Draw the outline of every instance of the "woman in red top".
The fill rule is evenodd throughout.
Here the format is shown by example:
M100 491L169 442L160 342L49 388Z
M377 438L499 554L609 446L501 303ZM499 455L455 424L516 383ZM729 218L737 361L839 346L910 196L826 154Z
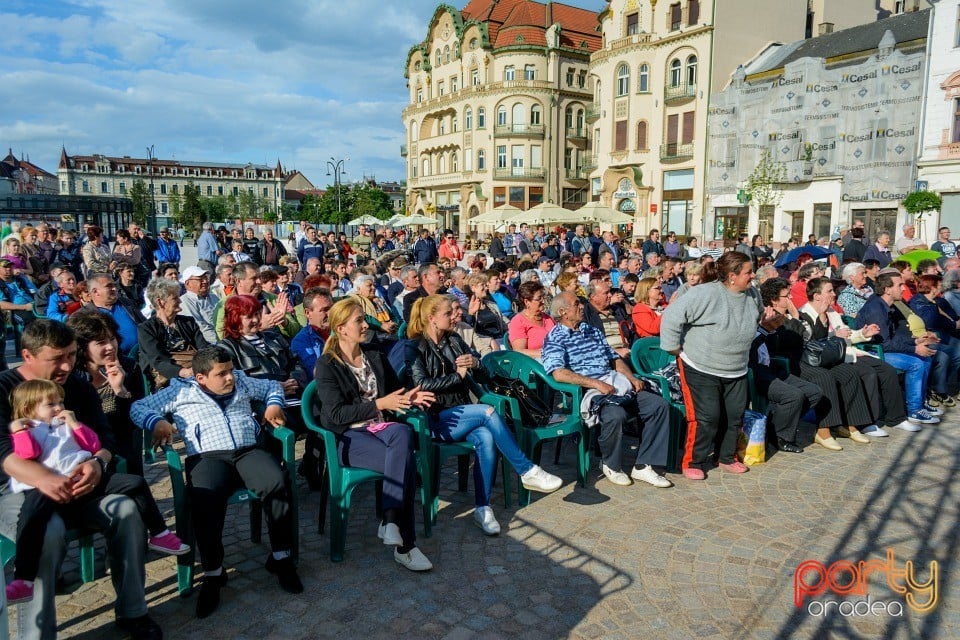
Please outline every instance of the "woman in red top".
M643 278L637 285L634 297L636 302L633 308L632 317L638 337L659 337L662 313L665 306L662 303L661 286L657 278Z
M456 237L452 231L447 230L444 235L444 239L439 248L439 258L448 258L452 260L456 263L463 259L464 255L463 249L458 245Z

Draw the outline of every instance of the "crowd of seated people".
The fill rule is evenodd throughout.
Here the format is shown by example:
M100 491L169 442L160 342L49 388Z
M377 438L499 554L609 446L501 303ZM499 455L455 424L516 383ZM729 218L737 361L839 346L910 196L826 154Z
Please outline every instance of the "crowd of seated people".
M796 455L812 442L831 452L843 451L843 439L864 446L897 430L910 433L938 423L960 394L960 265L948 229L934 246L943 259L913 262L908 253L923 246L904 228L906 242L892 243L888 232L867 247L861 225L829 241L831 258L819 261L796 240L775 251L760 236L725 249L714 240L704 248L655 231L630 247L611 232L514 228L491 244L490 254L465 254L449 230L439 248L429 232L421 233L411 253L400 235L364 228L353 242L302 223L292 248L251 228L229 234L205 225L198 239L199 264L183 266L171 229L155 240L135 225L118 233L112 249L99 227L85 228L82 244L70 233L28 228L0 240L0 306L23 331L24 365L0 376L0 388L7 392L25 379L43 375L64 387L64 405L100 433L103 444L134 463L127 469L141 475L140 443L182 440L203 575L196 615L206 617L216 610L226 578L222 534L225 503L232 490L243 485L263 498L272 547L265 566L291 594L304 590L291 555L291 492L274 451L259 436L277 424L306 435L300 407L305 387L316 381L316 423L335 433L341 464L383 472L382 515L376 531L399 565L416 572L434 565L416 546L414 497L417 481L413 429L403 421L405 412L421 410L434 440L474 444L475 522L487 536L501 532L490 502L498 456L504 456L527 489L551 493L564 481L533 463L519 447L506 417L479 401L485 355L510 350L538 362L546 376L584 389L582 406L572 408L595 431L601 476L614 485L675 486L668 473L672 404L685 407L680 474L694 484L713 472L746 473L736 447L751 395L764 397L771 449ZM128 505L110 513L115 526L108 543L128 550L113 557L116 588L129 589L117 619L136 637L157 637L139 586L130 587L143 551L129 551L138 513ZM637 340L653 339L675 369L670 399L649 388L632 368L631 351ZM42 558L35 603L28 606L39 629L54 624L51 581L58 559ZM322 487L321 444L310 433L299 470L313 490ZM8 433L0 433L4 473L30 478L34 467L15 458ZM842 361L819 366L808 355L830 341L843 343ZM98 481L110 457L84 466L82 483ZM639 437L636 459L624 464L624 442ZM63 524L47 528L54 546L63 544ZM784 264L775 262L791 250L801 254ZM0 509L20 508L3 495ZM63 363L53 371L43 358Z

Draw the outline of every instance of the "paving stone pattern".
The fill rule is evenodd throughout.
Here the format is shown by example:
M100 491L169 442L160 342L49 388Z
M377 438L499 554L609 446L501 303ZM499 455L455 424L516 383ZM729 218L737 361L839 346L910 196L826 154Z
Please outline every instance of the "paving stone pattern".
M675 489L660 490L644 485L617 488L593 471L588 489L577 488L572 446L557 467L545 466L565 478L565 487L550 496L538 496L527 508L506 510L498 486L492 503L504 530L499 537L486 538L472 522L472 491L458 493L454 462L443 467L441 511L433 536L418 543L436 567L430 574L414 574L399 567L376 536L375 502L369 485L358 488L350 521L345 562L330 563L327 537L315 533L319 497L301 484L301 574L306 590L301 596L286 595L262 566L269 546L249 542L249 517L244 506L230 507L225 534L229 579L219 611L205 621L194 619L195 597L178 597L173 558L149 556L147 595L152 615L162 624L167 638L554 638L960 638L960 617L956 604L958 548L957 501L960 450L956 419L916 434L894 431L891 437L862 446L843 439L844 452L833 453L811 444L803 455L778 454L742 477L712 472L699 484L674 475ZM800 562L883 559L887 548L895 550L898 566L913 559L921 581L931 560L940 562L939 605L923 616L904 607L904 616L819 617L792 606L794 570ZM75 551L66 562L67 594L57 598L61 638L122 638L112 623L113 588L104 573L102 539L98 539L98 580L81 586ZM172 503L165 462L147 469L161 509L172 519ZM904 602L876 575L868 582L871 599ZM543 458L552 461L552 445Z

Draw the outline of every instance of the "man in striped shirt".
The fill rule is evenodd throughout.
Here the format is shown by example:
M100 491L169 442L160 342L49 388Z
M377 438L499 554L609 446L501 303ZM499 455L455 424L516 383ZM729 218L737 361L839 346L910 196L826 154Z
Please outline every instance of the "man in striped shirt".
M625 486L632 484L631 478L662 488L673 486L655 467L662 468L667 462L669 431L669 406L662 398L645 391L642 382L633 375L626 363L610 346L601 331L583 321L583 304L573 293L564 292L555 297L551 305L551 314L557 323L544 339L541 355L543 368L559 382L577 385L587 389L581 410L588 424L596 420L601 428L598 440L601 449L603 474L614 484ZM629 476L622 471L622 429L633 419L638 419L642 432L636 462ZM599 406L594 419L590 405Z

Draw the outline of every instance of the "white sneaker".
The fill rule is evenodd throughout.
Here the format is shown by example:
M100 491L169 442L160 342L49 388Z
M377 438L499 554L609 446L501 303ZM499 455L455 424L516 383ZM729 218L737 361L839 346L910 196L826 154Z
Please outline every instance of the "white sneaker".
M634 467L629 475L632 479L645 482L655 487L662 488L667 488L673 486L672 482L659 473L650 465L645 465L640 469Z
M546 493L550 493L557 490L562 486L563 482L560 478L545 471L540 466L534 465L534 467L520 477L523 487L529 490Z
M887 437L889 436L888 432L881 427L874 425L870 425L865 427L860 428L860 433L869 437L873 437L877 438L882 437Z
M474 521L483 531L486 535L491 536L498 535L501 531L500 525L494 515L492 508L488 506L476 507L474 514Z
M632 483L629 477L621 471L614 471L601 462L601 468L604 476L613 483L620 486L630 486Z
M394 558L397 563L412 571L427 571L433 568L432 564L418 548L414 547L407 553L402 554L397 550L394 551Z
M909 432L917 432L923 430L919 423L915 423L908 418L900 423L894 426L894 428L904 431Z
M403 546L403 541L398 526L394 523L382 523L378 528L378 537L382 540L385 545L394 546Z
M945 411L939 407L935 407L925 403L924 406L924 410L932 416L937 417L944 415Z

